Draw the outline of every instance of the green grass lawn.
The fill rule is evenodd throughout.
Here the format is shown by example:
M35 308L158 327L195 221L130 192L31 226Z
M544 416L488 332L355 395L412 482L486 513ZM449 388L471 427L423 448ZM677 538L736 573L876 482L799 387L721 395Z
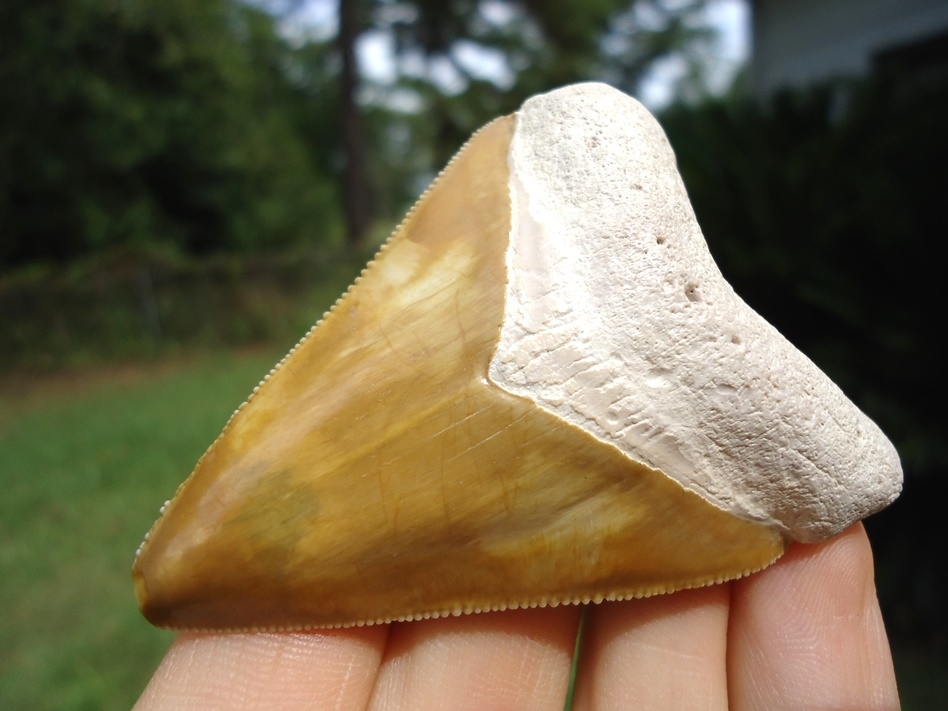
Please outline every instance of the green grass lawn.
M158 514L158 508L172 494L236 408L281 354L270 351L249 355L227 354L174 364L134 367L56 379L53 384L6 380L0 384L0 670L0 708L6 710L128 709L140 693L171 640L172 634L151 627L138 615L129 571L136 548Z
M138 614L129 574L134 551L157 516L160 505L171 496L232 413L282 353L273 351L253 354L224 354L148 366L124 367L41 381L0 381L0 681L0 710L128 709L140 693L171 640L173 634L150 627ZM943 658L896 649L896 662L905 710L940 708L947 702Z

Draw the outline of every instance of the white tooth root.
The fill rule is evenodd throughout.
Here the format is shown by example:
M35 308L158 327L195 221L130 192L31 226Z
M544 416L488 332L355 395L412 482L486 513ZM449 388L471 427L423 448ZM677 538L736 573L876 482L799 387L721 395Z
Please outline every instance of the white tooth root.
M524 396L641 462L662 471L724 511L771 526L800 541L821 541L895 500L903 481L898 455L886 436L811 362L733 292L710 256L677 171L674 154L657 122L637 101L603 84L579 84L528 100L520 110L509 156L512 209L505 314L500 343L490 365L491 381L510 392Z

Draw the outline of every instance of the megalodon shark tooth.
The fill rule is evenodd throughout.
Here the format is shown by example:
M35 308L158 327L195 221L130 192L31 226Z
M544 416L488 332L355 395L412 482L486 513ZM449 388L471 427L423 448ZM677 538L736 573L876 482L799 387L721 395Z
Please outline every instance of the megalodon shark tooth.
M708 252L662 129L637 101L601 84L579 84L532 98L514 115L497 119L476 133L444 170L349 290L240 407L168 505L140 548L132 571L140 607L150 622L172 628L238 630L347 626L519 607L639 597L734 579L770 565L792 540L821 541L892 502L901 489L898 454L880 430L811 362L732 292Z

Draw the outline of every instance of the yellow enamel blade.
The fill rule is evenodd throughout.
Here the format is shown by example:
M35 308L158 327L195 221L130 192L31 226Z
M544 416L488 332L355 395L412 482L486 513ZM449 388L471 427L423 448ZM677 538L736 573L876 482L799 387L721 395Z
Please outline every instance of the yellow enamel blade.
M766 566L782 553L785 543L778 533L721 511L659 472L634 462L618 449L489 382L486 372L504 320L505 259L510 221L507 157L514 119L497 120L476 134L414 208L376 260L319 325L298 345L235 415L154 526L135 563L134 577L141 610L154 624L177 628L246 629L339 626L517 606L648 595L734 578Z

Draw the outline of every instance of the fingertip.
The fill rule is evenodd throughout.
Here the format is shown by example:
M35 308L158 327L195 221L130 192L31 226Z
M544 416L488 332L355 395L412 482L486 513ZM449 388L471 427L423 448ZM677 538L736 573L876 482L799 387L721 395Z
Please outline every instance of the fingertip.
M156 709L183 711L223 708L255 709L364 708L371 693L388 633L388 625L354 629L285 633L182 633L174 642L135 707L135 711L152 711Z
M729 626L728 669L731 706L736 709L804 707L811 708L895 709L899 706L891 655L875 592L872 552L863 525L857 524L835 537L820 544L794 544L780 562L759 574L733 584Z
M726 708L727 700L725 659L728 612L728 588L722 584L643 599L603 603L589 609L575 697L577 709L628 709L631 701L636 708L659 709L698 708Z
M494 708L531 709L561 709L565 697L580 611L575 605L483 613L395 624L369 707L373 709L477 709Z

